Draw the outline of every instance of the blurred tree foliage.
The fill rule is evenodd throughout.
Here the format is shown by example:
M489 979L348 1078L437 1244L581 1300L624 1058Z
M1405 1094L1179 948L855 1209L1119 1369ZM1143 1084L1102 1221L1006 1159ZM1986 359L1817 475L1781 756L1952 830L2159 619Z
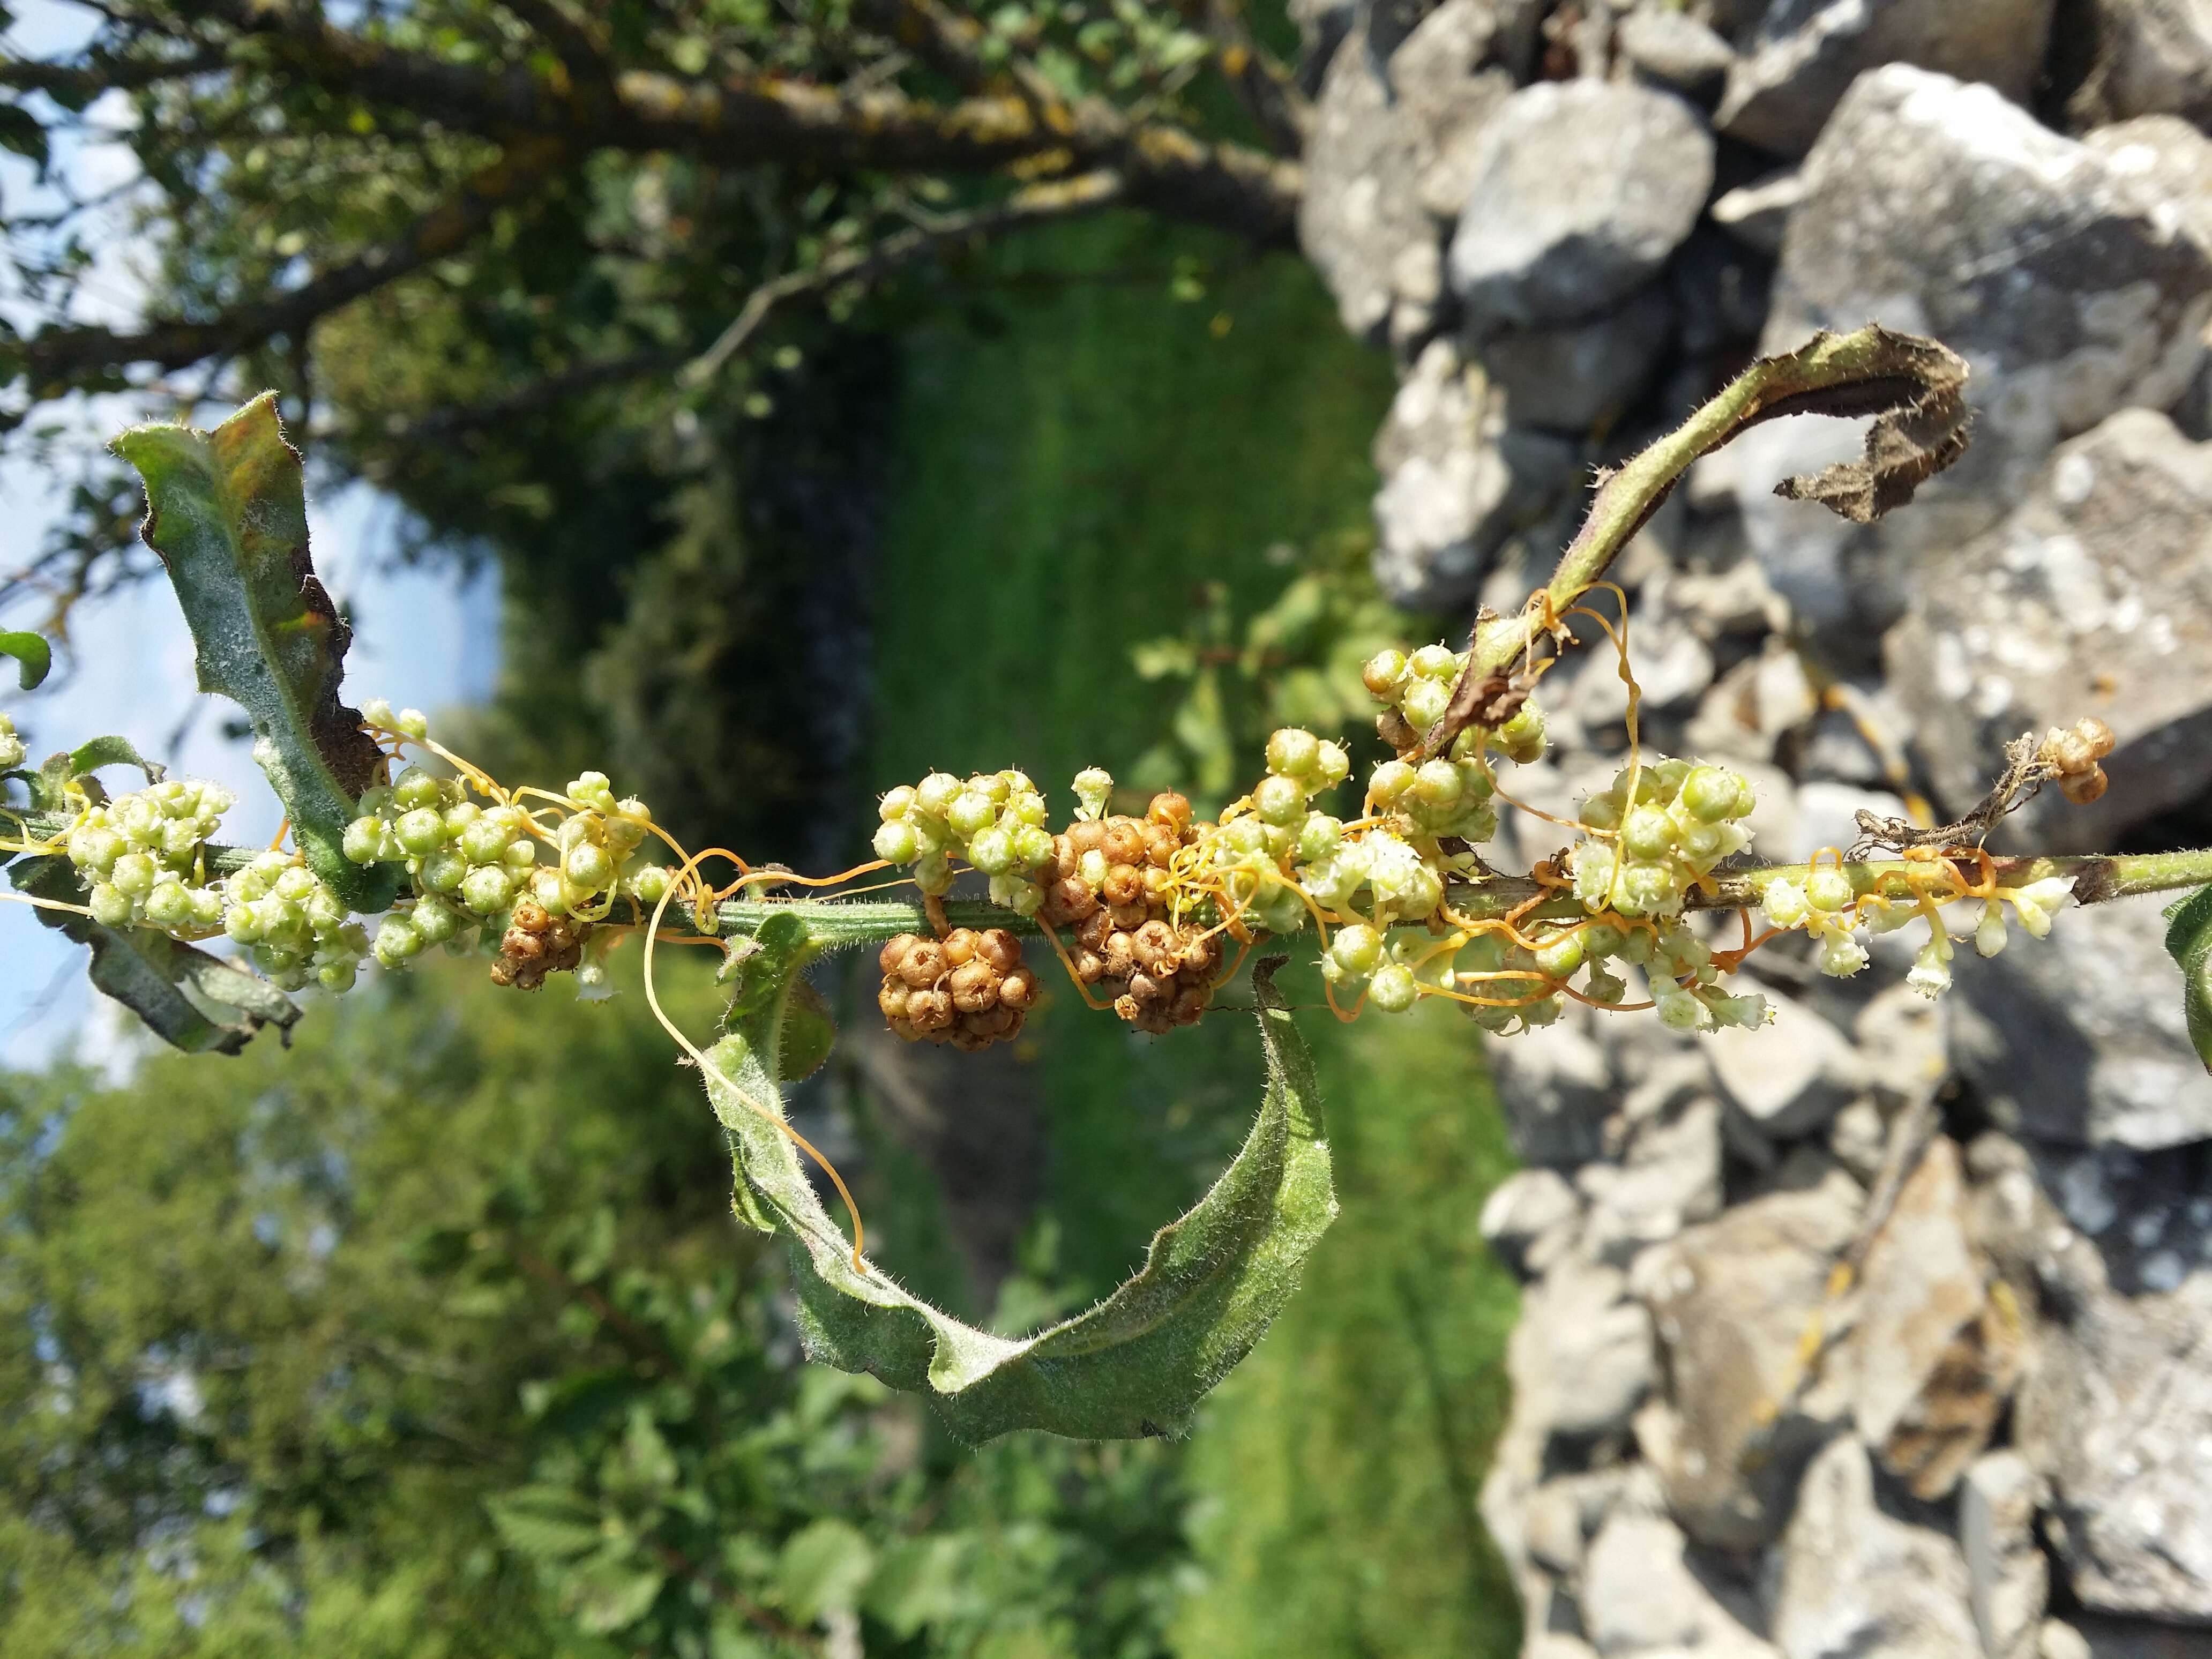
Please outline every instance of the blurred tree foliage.
M13 444L61 458L72 396L119 388L171 415L276 385L319 483L368 478L404 504L411 555L497 565L506 605L501 690L463 746L516 778L611 764L686 838L819 869L847 851L866 793L933 766L1022 764L1048 781L1097 761L1137 781L1191 781L1278 717L1328 720L1361 641L1393 624L1355 568L1388 368L1351 345L1289 244L1303 100L1255 40L1288 42L1279 7L881 1L102 0L81 52L0 66L0 141L49 169L45 191L6 201L0 240L40 319L0 344ZM1513 1616L1468 1507L1496 1413L1510 1286L1481 1254L1473 1217L1507 1160L1464 1022L1319 1038L1346 1209L1297 1304L1186 1446L1091 1447L1029 1437L957 1455L904 1402L798 1365L774 1261L726 1221L727 1160L695 1091L630 998L583 1018L440 977L307 1022L304 1042L214 1068L153 1060L127 1088L68 1072L0 1091L0 1401L30 1402L0 1425L0 1650L16 1653L837 1655L1078 1656L1511 1653ZM1023 1326L1106 1290L1214 1171L1248 1121L1257 1066L1243 1016L1143 1046L1063 1002L1004 1065L918 1084L957 1120L939 1134L900 1115L913 1085L853 1041L807 1109L837 1125L890 1265L945 1304ZM95 467L46 560L0 582L0 599L65 608L131 568L136 495ZM143 327L84 325L74 301L119 215L152 252ZM70 161L90 125L125 131L144 179L114 204L76 199Z

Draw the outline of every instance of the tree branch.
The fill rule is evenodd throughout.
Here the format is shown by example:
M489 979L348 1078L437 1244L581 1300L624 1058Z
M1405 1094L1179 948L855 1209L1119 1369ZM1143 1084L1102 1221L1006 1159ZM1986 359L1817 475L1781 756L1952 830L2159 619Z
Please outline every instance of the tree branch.
M166 82L225 70L231 67L230 54L226 47L208 46L183 57L169 58L115 58L95 53L80 64L25 59L0 64L0 87L88 102L109 89L137 90Z
M1123 199L1122 181L1112 173L1103 172L1024 188L1001 203L898 232L866 246L831 255L813 269L790 273L757 288L721 335L683 371L678 382L688 389L709 381L758 330L776 304L801 295L822 292L900 264L946 243L1023 225L1073 217L1101 210Z
M943 106L915 100L891 88L829 88L771 75L738 75L712 82L635 69L617 73L614 105L601 110L582 92L565 91L519 68L483 70L368 41L270 0L215 0L219 13L265 39L276 62L307 80L404 108L449 126L507 142L517 131L557 137L576 148L667 151L736 167L779 160L838 167L983 173L1059 161L1065 167L1120 172L1133 204L1243 234L1268 246L1291 246L1302 175L1294 163L1235 144L1209 143L1170 123L1134 121L1099 99L1037 108L1024 96L982 93Z
M569 160L569 151L559 141L529 137L469 178L453 196L418 219L397 239L319 275L298 288L243 304L208 320L155 322L133 333L96 326L48 327L15 349L18 360L41 390L89 371L148 362L169 370L256 345L277 334L289 333L416 269L459 250L487 226L498 210L531 192Z

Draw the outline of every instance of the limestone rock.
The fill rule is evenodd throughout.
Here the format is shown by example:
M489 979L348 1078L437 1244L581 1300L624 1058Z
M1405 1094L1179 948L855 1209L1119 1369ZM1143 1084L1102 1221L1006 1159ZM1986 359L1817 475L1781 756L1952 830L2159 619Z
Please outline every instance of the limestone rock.
M1775 1650L1749 1627L1741 1599L1734 1608L1715 1592L1711 1566L1699 1561L1684 1532L1663 1516L1620 1511L1608 1520L1591 1544L1583 1571L1582 1604L1585 1627L1603 1659L1630 1656L1696 1653L1699 1659L1773 1659Z
M1708 1042L1714 1073L1731 1104L1771 1139L1788 1139L1815 1130L1868 1086L1865 1069L1851 1045L1840 1031L1801 1002L1778 991L1765 992L1773 1012L1772 1024L1762 1029L1729 1028L1712 1034Z
M1669 345L1674 312L1665 286L1655 283L1638 291L1622 307L1592 320L1547 328L1505 330L1488 337L1478 348L1492 383L1503 395L1505 417L1515 424L1583 434L1601 420L1614 419L1644 388Z
M1964 1188L1956 1144L1939 1134L1923 1155L1862 1263L1858 1317L1837 1362L1850 1373L1858 1433L1886 1468L1925 1502L1944 1497L1987 1443L2019 1373L2021 1317L2008 1292L1991 1293L1966 1233Z
M2142 1621L2086 1617L2069 1626L2050 1620L2045 1623L2039 1659L2212 1659L2212 1633ZM2066 1632L2063 1637L2054 1636L2054 1629Z
M1486 1200L1479 1219L1479 1229L1489 1247L1510 1266L1520 1268L1538 1241L1562 1229L1571 1229L1580 1218L1582 1205L1573 1188L1554 1170L1540 1167L1520 1170L1501 1183Z
M1909 509L1858 530L1811 505L1773 497L1775 482L1856 450L1856 438L1835 422L1771 422L1730 447L1748 544L1817 639L1884 625L1902 610L1913 556L1954 546L1985 529L2019 498L2054 447L2127 405L2165 407L2181 395L2201 356L2197 334L2212 312L2212 257L2098 150L2049 131L1994 91L1894 63L1860 77L1806 161L1806 197L1790 217L1763 344L1770 351L1796 347L1816 328L1852 329L1870 319L1937 337L1969 360L1975 441L1958 466L1923 488Z
M1548 1436L1583 1439L1622 1429L1657 1381L1650 1318L1643 1306L1627 1297L1626 1277L1614 1268L1562 1261L1524 1293L1522 1316L1510 1342L1508 1364L1514 1387L1516 1414Z
M1464 362L1449 340L1431 341L1401 386L1375 447L1376 465L1385 480L1374 502L1379 538L1374 561L1377 580L1394 601L1411 606L1438 607L1462 600L1478 590L1500 544L1569 486L1577 465L1575 447L1565 439L1506 426L1480 371Z
M1622 58L1641 76L1662 86L1694 96L1716 91L1735 59L1729 43L1708 24L1682 10L1645 1L1620 21L1614 41Z
M1624 1267L1645 1248L1676 1237L1686 1225L1711 1218L1722 1206L1722 1110L1718 1102L1706 1098L1692 1101L1672 1123L1649 1127L1638 1136L1626 1165L1592 1163L1577 1171L1576 1184L1591 1201L1584 1248L1597 1259Z
M1887 64L1902 63L1990 85L2007 98L2024 103L2039 74L2051 23L2051 0L1774 0L1745 52L1735 64L1715 124L1731 138L1778 154L1797 156L1810 149L1828 118L1861 73Z
M1770 640L1760 654L1731 668L1712 686L1691 724L1687 738L1696 752L1717 760L1765 762L1771 760L1781 738L1816 715L1820 703L1802 659L1779 637Z
M1969 1607L1967 1569L1958 1545L1942 1532L1889 1517L1876 1503L1872 1468L1863 1446L1848 1436L1832 1442L1808 1468L1782 1549L1772 1624L1773 1637L1787 1659L1853 1659L1878 1654L1887 1659L1959 1659L1979 1651L1978 1635Z
M1839 1173L1809 1190L1778 1193L1734 1206L1638 1261L1635 1279L1665 1352L1666 1395L1638 1415L1637 1438L1665 1491L1669 1510L1691 1535L1716 1548L1756 1549L1778 1536L1789 1514L1799 1471L1813 1449L1832 1431L1840 1405L1811 1401L1801 1414L1772 1424L1772 1413L1799 1382L1799 1347L1811 1322L1823 1309L1830 1267L1854 1234L1862 1194L1848 1176Z
M2174 113L2202 125L2212 123L2212 11L2199 0L2094 0L2081 9L2088 13L2094 58L2086 82L2073 100L2075 112L2090 120L2110 120L2150 113Z
M1710 212L1714 222L1758 251L1771 255L1780 252L1789 217L1805 193L1805 181L1801 169L1786 169L1729 191L1714 201Z
M1965 1475L1960 1503L1960 1540L1967 1568L1970 1606L1986 1659L2038 1659L2039 1638L2049 1593L2049 1563L2035 1536L2040 1482L2024 1458L2009 1450L1991 1453L1978 1460Z
M1796 790L1796 834L1788 843L1761 845L1761 855L1790 862L1807 862L1823 848L1848 849L1860 836L1856 815L1864 811L1883 818L1905 818L1910 816L1904 799L1892 792L1826 781L1800 783Z
M1995 1121L2013 1133L2071 1146L2109 1144L2153 1149L2212 1138L2212 1082L2188 1041L2179 970L2163 950L2164 921L2154 902L2124 900L2062 912L2045 940L2028 939L2018 928L2002 956L1963 963L1954 993L1942 1000L1951 1061L1981 1091Z
M2104 764L2112 786L2099 802L2080 808L2049 788L2007 829L2010 845L2065 851L2109 847L2130 827L2199 795L2212 781L2212 444L2191 444L2160 412L2130 408L2060 447L2036 479L2031 494L2002 525L1945 560L1942 580L1926 583L1884 647L1894 684L1922 710L1917 741L1943 809L1961 813L1978 799L2002 766L2004 741L2094 714L2111 726L2120 745Z
M1876 994L1854 1021L1853 1033L1859 1057L1877 1102L1892 1112L1919 1105L1935 1095L1949 1072L1942 1002L1932 1003L1901 982Z
M1560 1165L1579 1164L1605 1155L1604 1121L1617 1102L1617 1091L1605 1054L1590 1031L1593 1015L1577 1006L1555 1024L1486 1045L1493 1084L1520 1158L1527 1164Z
M1419 143L1413 125L1394 100L1385 66L1364 26L1356 25L1331 57L1316 104L1312 134L1304 153L1305 187L1298 210L1299 244L1336 299L1343 325L1358 338L1378 339L1389 319L1394 297L1390 270L1401 248L1432 234L1412 189Z
M2096 129L2085 136L2086 143L2108 158L2114 173L2134 186L2155 212L2161 203L2177 214L2184 228L2201 243L2212 246L2212 139L2186 121L2171 115L2147 115Z
M1626 84L1579 81L1538 83L1516 93L1482 125L1471 170L1474 181L1451 244L1450 283L1477 326L1548 326L1594 316L1621 300L1653 276L1695 223L1709 191L1713 166L1712 140L1688 105L1668 94Z
M2201 1625L2212 1624L2212 1370L2203 1358L2212 1326L2212 1269L2193 1273L2173 1291L2162 1295L2093 1297L2044 1335L2039 1361L2024 1385L2015 1410L2014 1436L2019 1449L2051 1488L2047 1530L2073 1591L2085 1607L2099 1613Z

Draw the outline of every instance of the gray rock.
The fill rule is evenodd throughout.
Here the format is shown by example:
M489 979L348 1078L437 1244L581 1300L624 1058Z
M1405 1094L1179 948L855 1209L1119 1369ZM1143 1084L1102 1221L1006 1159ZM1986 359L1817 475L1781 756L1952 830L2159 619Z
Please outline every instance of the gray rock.
M1912 506L1868 530L1853 529L1814 507L1772 496L1776 480L1851 452L1858 440L1834 422L1771 422L1729 447L1747 538L1773 581L1818 638L1882 627L1901 611L1913 556L1954 546L1985 529L2019 498L2056 445L2128 405L2165 406L2182 394L2202 353L2197 336L2212 308L2212 258L2099 151L2049 131L1992 90L1894 64L1859 79L1807 161L1805 200L1790 218L1763 345L1771 351L1797 346L1816 328L1853 329L1870 319L1939 337L1970 361L1969 399L1978 412L1973 444L1959 466L1923 488Z
M1950 1071L1941 1003L1932 1003L1900 982L1879 992L1855 1018L1853 1035L1859 1059L1878 1104L1892 1113L1922 1104L1935 1096Z
M1802 753L1799 775L1808 782L1835 781L1869 788L1888 781L1888 770L1884 758L1850 715L1839 709L1829 709L1820 715Z
M1900 62L1991 86L2014 102L2024 102L2040 70L2052 11L2050 0L1774 0L1749 46L1733 69L1715 124L1730 137L1778 154L1796 155L1809 150L1826 122L1863 71Z
M1859 1315L1837 1361L1848 1374L1858 1434L1888 1470L1924 1502L1944 1497L1986 1445L2018 1376L2021 1339L2019 1317L2008 1301L1993 1300L1985 1289L1984 1268L1968 1240L1965 1189L1955 1143L1940 1134L1932 1141L1899 1194L1889 1218L1872 1242L1861 1268Z
M1416 149L1411 177L1397 181L1432 216L1448 222L1455 218L1471 179L1467 164L1477 133L1514 89L1514 76L1498 64L1526 57L1519 43L1533 33L1535 8L1525 0L1446 0L1413 31L1390 59L1389 79L1414 132Z
M1620 1096L1604 1053L1589 1030L1593 1016L1578 1006L1557 1023L1486 1045L1493 1084L1520 1158L1529 1164L1574 1165L1605 1154L1604 1121Z
M1620 55L1639 74L1659 85L1693 95L1717 91L1735 59L1729 43L1708 24L1682 10L1644 2L1621 21L1614 39Z
M1707 1042L1713 1072L1729 1103L1770 1139L1787 1139L1818 1130L1838 1110L1868 1088L1867 1071L1849 1040L1832 1024L1797 1000L1778 991L1767 991L1773 1023L1758 1030L1735 1026L1713 1033Z
M2107 158L2113 173L2136 188L2156 211L2161 204L2177 214L2183 228L2203 245L2212 246L2212 139L2186 121L2171 115L2148 115L2095 129L2083 141Z
M2045 1620L2038 1635L2037 1659L2092 1659L2087 1640L2075 1626L2057 1620Z
M1625 1276L1611 1267L1564 1261L1524 1291L1522 1316L1509 1343L1508 1368L1514 1389L1516 1414L1543 1436L1583 1439L1621 1430L1658 1381L1650 1319L1643 1305L1627 1297Z
M1711 689L1688 728L1688 743L1697 753L1717 760L1770 762L1782 737L1815 717L1820 703L1802 660L1782 637L1769 639L1760 654L1730 669Z
M1673 616L1640 611L1632 617L1630 635L1631 658L1640 690L1640 708L1647 713L1679 708L1695 702L1712 683L1715 662L1709 645L1691 626ZM1624 738L1628 690L1618 673L1618 659L1608 644L1600 643L1576 677L1571 691L1573 714L1587 732L1619 730Z
M1782 1550L1772 1612L1772 1635L1787 1659L1855 1659L1880 1654L1885 1659L1958 1659L1978 1651L1978 1637L1968 1605L1968 1574L1959 1546L1942 1532L1892 1518L1877 1504L1868 1455L1856 1439L1843 1437L1831 1443L1808 1468Z
M2092 1612L2179 1622L2212 1625L2212 1370L2203 1359L2212 1322L2212 1269L2193 1273L2173 1292L2136 1297L2093 1296L2043 1334L2039 1358L2014 1408L2014 1437L2019 1449L2051 1488L2046 1531L2075 1595Z
M1516 529L1542 514L1553 498L1569 487L1578 466L1576 448L1565 439L1505 426L1481 371L1465 363L1449 340L1431 341L1401 385L1375 445L1375 464L1385 480L1373 503L1379 532L1374 565L1377 580L1395 602L1414 607L1440 608L1468 598L1480 588L1495 556Z
M1541 1167L1518 1171L1499 1185L1485 1202L1478 1224L1486 1243L1511 1267L1521 1267L1535 1243L1562 1228L1572 1228L1581 1217L1582 1206L1573 1188L1555 1170Z
M1794 168L1771 173L1752 183L1729 191L1716 200L1711 209L1711 220L1749 246L1771 256L1780 252L1789 218L1806 191L1802 171Z
M1966 1473L1960 1496L1960 1534L1968 1575L1970 1606L1986 1659L2038 1659L2040 1631L2049 1595L2049 1563L2037 1541L2036 1518L2042 1484L2024 1458L2010 1450L1991 1453L1978 1460Z
M1623 1656L1695 1653L1698 1659L1772 1659L1776 1650L1749 1627L1741 1598L1734 1607L1715 1591L1716 1576L1710 1564L1700 1561L1681 1530L1663 1516L1621 1511L1610 1517L1591 1544L1584 1566L1582 1602L1587 1631L1603 1659Z
M1534 1634L1523 1649L1522 1659L1598 1659L1597 1651L1578 1638L1557 1632L1545 1632Z
M2087 8L2094 56L2087 81L2073 100L2073 112L2087 124L2153 113L2172 113L2202 124L2212 123L2212 9L2198 0L2092 0Z
M1638 291L1620 308L1589 321L1540 329L1508 329L1493 334L1477 347L1492 384L1503 395L1505 417L1514 424L1583 434L1601 422L1610 423L1644 389L1670 342L1674 311L1665 286L1656 283Z
M1995 1121L2012 1133L2052 1143L2159 1148L2212 1138L2212 1083L2187 1039L2179 970L2163 949L2164 921L2154 902L2124 900L2061 913L2048 939L2035 941L2016 929L2006 951L1994 960L1963 962L1954 993L1943 1000L1951 1062L1980 1091Z
M1758 1549L1782 1532L1805 1459L1837 1426L1844 1402L1817 1395L1778 1423L1773 1414L1798 1382L1800 1346L1815 1315L1822 1310L1831 1266L1853 1235L1863 1195L1848 1176L1840 1173L1808 1190L1779 1193L1741 1204L1638 1259L1633 1282L1650 1309L1665 1356L1666 1395L1638 1414L1637 1440L1663 1488L1670 1511L1692 1536L1713 1547L1734 1551Z
M1690 106L1669 94L1624 84L1582 81L1540 83L1514 94L1482 126L1472 170L1474 181L1451 244L1450 283L1478 326L1547 326L1595 315L1623 299L1654 275L1689 233L1705 203L1713 172L1713 143Z
M2125 409L2058 450L2036 479L2031 494L2002 525L1945 560L1941 580L1926 583L1884 647L1894 684L1922 712L1916 738L1937 799L1948 812L1964 812L2002 769L2006 740L2095 714L2111 726L2120 745L2104 764L2112 785L2100 800L2081 808L2049 788L2007 829L2012 844L2051 851L2105 848L2133 825L2199 795L2212 781L2212 444L2191 444L2162 413Z
M1357 337L1378 341L1389 319L1395 296L1391 281L1392 266L1402 249L1433 234L1412 188L1418 165L1419 137L1413 125L1393 96L1384 64L1364 26L1355 26L1331 58L1316 104L1312 132L1304 153L1305 185L1297 217L1300 245L1336 299L1343 325Z
M1599 1260L1624 1267L1644 1249L1677 1236L1686 1225L1711 1219L1722 1208L1722 1109L1716 1100L1693 1100L1672 1123L1649 1127L1638 1135L1626 1165L1591 1163L1577 1171L1576 1184L1591 1202L1583 1248Z
M1829 1126L1827 1142L1829 1153L1863 1186L1870 1188L1878 1176L1887 1148L1887 1125L1871 1097L1864 1097L1851 1103L1840 1111Z

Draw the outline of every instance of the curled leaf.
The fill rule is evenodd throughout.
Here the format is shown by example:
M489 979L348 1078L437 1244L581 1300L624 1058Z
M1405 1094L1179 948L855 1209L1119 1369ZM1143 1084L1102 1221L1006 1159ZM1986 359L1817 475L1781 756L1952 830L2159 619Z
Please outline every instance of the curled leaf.
M36 633L17 630L0 631L0 655L16 658L20 688L26 691L34 689L43 682L51 670L51 649L46 641Z
M1937 342L1869 325L1844 335L1821 331L1796 350L1756 361L1675 429L1602 478L1588 514L1540 595L1554 616L1564 612L1599 580L1696 460L1765 421L1796 415L1876 416L1862 461L1832 465L1814 477L1790 478L1776 488L1782 496L1817 501L1853 522L1868 523L1910 500L1919 484L1958 460L1969 442L1970 412L1962 395L1969 370L1965 361ZM1510 719L1534 641L1545 636L1531 613L1478 618L1468 662L1443 714L1420 740L1419 754L1443 753L1464 729Z
M359 795L381 775L382 754L337 696L349 633L312 568L300 458L282 436L274 393L264 393L210 433L179 425L148 425L126 431L112 446L145 480L149 509L141 533L162 559L193 635L200 689L229 696L246 710L255 732L254 756L283 802L295 838L309 864L354 909L370 914L389 907L401 878L395 866L361 867L344 859L340 843Z
M1140 1271L1089 1311L1026 1338L1007 1339L965 1325L913 1297L872 1265L855 1271L848 1242L819 1202L788 1139L762 1113L782 1111L776 1077L783 997L763 990L783 985L811 947L799 918L779 916L763 925L732 1034L708 1053L708 1092L733 1147L739 1218L789 1241L803 1340L811 1358L927 1397L957 1437L973 1444L1022 1428L1082 1437L1129 1437L1179 1432L1198 1401L1250 1351L1295 1289L1304 1262L1337 1209L1310 1060L1263 963L1254 974L1267 1082L1258 1116L1238 1154L1197 1206L1156 1234Z

